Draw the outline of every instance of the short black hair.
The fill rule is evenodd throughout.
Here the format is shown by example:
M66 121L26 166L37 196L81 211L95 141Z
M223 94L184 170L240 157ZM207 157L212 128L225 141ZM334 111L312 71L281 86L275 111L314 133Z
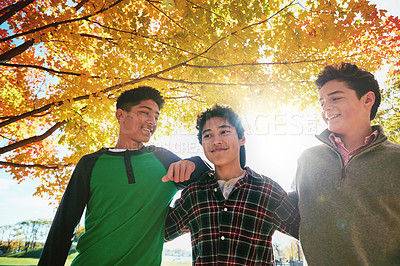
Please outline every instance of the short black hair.
M359 99L368 92L370 91L374 92L375 96L375 102L371 109L370 120L373 120L375 117L379 106L381 102L381 95L378 83L373 74L356 66L355 64L343 62L339 65L335 64L326 66L324 68L318 75L315 84L319 91L327 82L332 80L336 80L340 82L345 82L349 88L355 91L357 96Z
M223 106L216 104L205 111L199 114L197 117L196 129L198 130L198 135L197 133L198 139L200 144L202 144L202 133L205 123L210 119L214 117L218 117L222 118L227 121L233 126L235 127L239 140L243 137L245 131L240 119L238 115L234 112L232 108L225 106ZM243 144L240 148L240 163L242 168L244 168L246 160L245 148Z
M117 101L116 105L116 109L121 109L128 112L131 110L132 106L138 105L141 101L146 100L154 100L158 106L160 110L161 110L165 102L163 98L163 97L158 90L149 86L140 86L136 88L124 91L118 98Z

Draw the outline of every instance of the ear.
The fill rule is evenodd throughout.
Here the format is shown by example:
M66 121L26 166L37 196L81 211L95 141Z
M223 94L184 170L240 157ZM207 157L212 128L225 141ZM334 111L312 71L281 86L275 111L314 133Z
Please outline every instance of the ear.
M373 104L374 106L375 100L375 93L371 91L368 91L365 95L364 93L363 99L365 106L369 107L367 108L372 108Z
M241 147L242 146L245 144L246 140L244 133L242 137L242 138L239 139L239 143Z
M119 108L119 109L116 110L116 114L115 114L118 121L119 122L122 120L124 120L126 116L126 111L123 110Z

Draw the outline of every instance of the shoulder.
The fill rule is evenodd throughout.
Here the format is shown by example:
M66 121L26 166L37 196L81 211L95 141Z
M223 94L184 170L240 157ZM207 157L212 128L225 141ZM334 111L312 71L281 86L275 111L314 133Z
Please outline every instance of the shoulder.
M214 172L212 169L201 174L197 180L188 186L189 187L201 187L206 186L215 181Z
M400 144L394 143L388 140L386 140L377 146L379 152L380 152L387 155L387 156L391 156L391 158L399 158L400 160Z
M153 153L157 155L164 156L174 156L178 157L174 153L167 149L162 147L151 145L147 146L146 147L146 151L150 153Z
M164 165L167 168L167 170L170 164L178 161L182 159L181 158L172 152L165 148L152 145L148 146L146 146L146 151L150 153L153 153Z
M147 152L162 153L173 153L171 152L167 149L159 146L151 145L147 145L149 146L145 146L145 148Z
M287 193L281 186L278 182L269 177L259 174L247 167L246 166L247 175L249 186L245 186L249 193L254 196L257 195L256 198L267 200L273 200L277 204L284 198Z
M333 148L331 148L327 145L326 144L322 144L320 145L314 146L307 149L303 151L299 157L298 161L307 160L308 160L312 158L320 158L328 153L331 153Z
M251 181L263 183L266 181L273 180L268 177L260 174L256 172L249 167L247 166L245 169L248 179Z
M325 144L321 144L319 145L313 146L304 150L301 155L308 155L317 154L323 152L325 152L331 149Z
M246 171L248 176L248 180L254 184L266 187L281 189L281 186L275 181L271 178L269 177L258 173L248 167L246 167Z
M80 164L85 163L87 163L91 161L96 161L102 154L106 153L108 149L106 148L101 148L101 149L95 152L87 154L81 157L81 158L78 163Z
M206 190L210 188L216 181L214 175L214 171L213 173L212 169L201 174L198 178L198 179L192 182L182 191L182 195L187 194L188 194L201 190L205 191Z

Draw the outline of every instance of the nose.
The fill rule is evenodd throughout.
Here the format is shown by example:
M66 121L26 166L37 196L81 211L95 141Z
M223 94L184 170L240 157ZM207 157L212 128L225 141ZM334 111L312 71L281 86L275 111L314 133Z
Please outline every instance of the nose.
M148 115L147 120L148 123L154 126L155 125L157 124L157 120L155 115Z
M331 103L330 105L329 101L327 101L323 104L322 109L324 111L331 110L332 108Z
M213 145L218 145L222 143L222 141L221 137L217 134L217 135L213 137Z

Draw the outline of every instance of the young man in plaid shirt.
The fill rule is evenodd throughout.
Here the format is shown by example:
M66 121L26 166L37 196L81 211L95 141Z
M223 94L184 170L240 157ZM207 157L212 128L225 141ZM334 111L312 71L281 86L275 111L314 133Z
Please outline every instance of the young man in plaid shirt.
M298 232L300 217L295 203L292 203L291 197L275 182L270 178L257 174L248 167L244 167L245 159L244 146L245 142L244 129L237 114L232 109L216 105L198 116L197 125L199 142L203 147L205 155L214 165L215 171L205 174L197 181L188 186L182 193L181 198L175 203L175 207L171 209L166 222L166 240L171 240L184 233L190 231L192 242L193 265L273 265L272 235L277 229L298 239Z

